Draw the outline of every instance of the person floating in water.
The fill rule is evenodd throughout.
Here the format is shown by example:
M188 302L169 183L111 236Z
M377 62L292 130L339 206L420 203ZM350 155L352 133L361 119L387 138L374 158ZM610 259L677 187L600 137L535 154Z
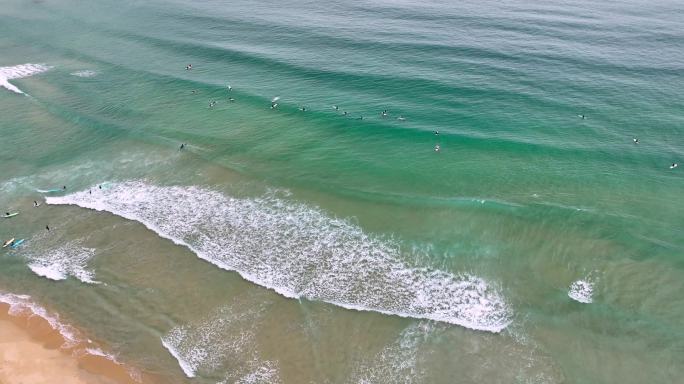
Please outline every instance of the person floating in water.
M679 166L678 165L677 163L673 163L670 167L670 169L673 169Z
M306 107L305 106L301 106L300 109L303 113L304 112L306 111Z
M439 135L439 130L435 130L434 133L435 135Z
M345 110L343 113L344 116L347 116L348 114Z
M439 152L441 148L439 144L437 144L434 149L435 152Z
M639 144L639 139L637 138L633 138L634 145L635 144Z
M198 92L196 90L192 90L191 92L192 94L196 94Z
M192 64L189 64L186 66L186 70L191 70L192 68Z
M387 110L383 110L381 114L382 117L387 117L388 115L388 114Z
M185 148L185 144L183 142L180 147L180 150L183 150Z

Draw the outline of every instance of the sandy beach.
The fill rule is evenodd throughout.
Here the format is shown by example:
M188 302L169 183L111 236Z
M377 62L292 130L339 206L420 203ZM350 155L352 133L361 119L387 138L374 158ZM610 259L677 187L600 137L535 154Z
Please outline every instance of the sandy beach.
M53 323L29 310L13 308L5 303L0 303L0 384L12 384L16 383L27 384L59 383L68 384L114 384L155 382L142 375L131 374L132 370L108 357L88 340L75 342L70 335L65 337Z

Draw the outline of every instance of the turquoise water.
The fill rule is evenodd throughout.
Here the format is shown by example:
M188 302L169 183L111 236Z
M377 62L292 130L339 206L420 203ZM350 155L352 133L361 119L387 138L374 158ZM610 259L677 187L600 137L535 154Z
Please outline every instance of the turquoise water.
M48 1L8 1L0 7L0 85L0 130L5 150L1 153L0 206L20 216L0 222L0 236L28 239L23 248L0 255L0 290L28 295L109 346L119 359L173 382L346 382L611 383L676 382L682 374L684 342L684 205L678 203L684 191L683 158L684 7L676 2L545 2L347 1L330 4L308 2ZM31 202L47 197L38 192L67 185L67 192L48 194L47 203L34 209Z

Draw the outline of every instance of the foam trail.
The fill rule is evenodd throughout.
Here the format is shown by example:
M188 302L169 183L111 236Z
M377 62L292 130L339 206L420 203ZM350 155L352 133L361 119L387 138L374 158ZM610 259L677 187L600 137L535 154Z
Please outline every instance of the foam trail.
M21 295L10 293L0 292L0 302L9 305L9 314L14 316L26 314L30 316L38 316L46 320L52 328L61 334L65 341L63 348L68 348L76 345L83 340L74 328L64 323L60 320L58 315L49 313L47 310L36 303L27 295Z
M72 276L85 283L98 284L99 282L94 280L94 273L86 269L88 261L94 256L96 250L91 248L85 248L74 242L70 242L55 249L47 250L28 255L27 257L29 261L28 266L33 272L40 276L53 280L65 280L68 276Z
M407 317L430 319L460 325L471 329L499 332L510 323L511 313L501 296L482 279L468 274L456 275L442 271L409 267L403 262L399 244L393 241L368 235L359 227L345 220L330 217L318 209L270 195L249 199L232 198L215 191L197 187L160 187L137 181L114 184L107 190L94 189L92 194L84 191L60 197L47 197L47 204L69 204L100 211L106 211L143 224L161 236L188 247L200 257L224 269L237 271L247 280L271 289L287 297L325 301L348 309L365 310Z
M411 324L402 332L397 340L384 348L373 358L364 360L360 366L355 369L349 383L367 384L376 383L418 383L424 381L423 377L424 373L419 367L419 349L432 331L431 324L426 322Z
M33 64L29 63L25 64L7 67L0 67L0 87L3 87L13 92L20 94L25 94L20 89L10 83L9 80L27 77L49 70L51 67L41 64Z
M592 282L585 280L577 280L571 284L570 288L568 292L568 296L574 300L583 303L593 303L593 295L594 285Z
M256 347L256 324L263 310L247 303L234 303L228 306L222 307L206 318L193 323L175 327L162 338L162 345L175 357L186 376L190 378L196 377L199 371L212 373L230 371L226 379L233 383L238 382L265 382L257 380L265 376L274 379L266 382L276 382L278 377L278 369L277 362L260 360ZM232 368L225 367L228 361L237 366Z

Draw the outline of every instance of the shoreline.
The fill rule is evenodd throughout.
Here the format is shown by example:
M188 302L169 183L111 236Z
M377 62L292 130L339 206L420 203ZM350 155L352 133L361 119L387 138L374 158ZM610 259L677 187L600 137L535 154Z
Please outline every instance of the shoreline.
M144 374L133 367L118 362L114 356L104 352L100 345L83 336L80 331L60 321L58 316L49 312L31 300L29 296L12 294L1 292L0 297L0 383L11 383L36 384L50 382L58 382L68 384L134 384L159 382L150 375Z

